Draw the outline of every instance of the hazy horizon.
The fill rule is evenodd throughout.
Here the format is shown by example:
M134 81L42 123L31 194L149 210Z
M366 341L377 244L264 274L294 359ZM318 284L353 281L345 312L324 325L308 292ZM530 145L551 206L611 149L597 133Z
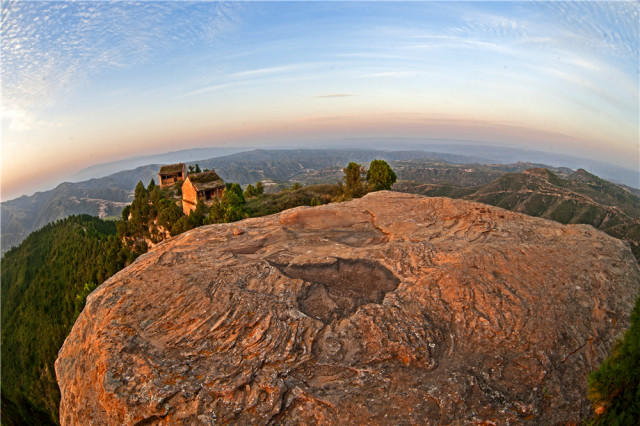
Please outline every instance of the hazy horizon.
M52 180L17 195L9 193L6 198L3 192L1 201L3 202L52 190L62 183L79 182L111 175L123 171L131 170L153 164L167 164L173 162L195 163L212 158L261 149L278 150L302 150L306 149L333 150L420 151L436 154L451 154L486 160L486 163L506 164L521 161L575 169L581 168L613 182L625 184L640 189L640 172L609 163L551 152L538 151L515 147L501 147L484 144L473 145L465 144L469 141L432 141L427 144L413 145L419 141L411 140L399 140L395 144L365 143L371 141L367 139L355 144L351 141L333 141L336 143L313 141L313 146L303 144L295 146L288 145L263 147L257 146L249 146L238 147L230 153L221 152L214 155L197 156L187 155L188 159L182 153L194 151L226 150L220 147L200 147L186 148L175 151L158 152L122 158L112 161L92 164L79 170L74 170L56 180ZM623 179L613 179L600 172L599 168L607 165L615 168L620 176L634 174L633 182ZM178 154L165 161L153 161L152 157L167 157L173 153ZM104 167L110 171L100 171ZM462 149L469 147L469 152ZM501 151L502 155L494 156ZM552 156L554 161L549 161Z
M4 2L2 9L2 200L55 186L50 184L89 166L125 158L200 147L297 147L317 141L377 138L398 138L459 140L568 155L609 163L632 170L640 169L638 2L267 2Z

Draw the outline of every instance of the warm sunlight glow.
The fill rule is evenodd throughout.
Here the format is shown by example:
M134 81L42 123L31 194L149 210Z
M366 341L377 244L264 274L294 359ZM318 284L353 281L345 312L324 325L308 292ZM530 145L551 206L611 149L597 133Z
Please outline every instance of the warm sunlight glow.
M248 2L140 2L2 2L2 199L50 186L87 165L114 159L198 146L307 144L321 140L376 136L446 141L458 139L544 150L607 161L631 169L639 169L638 2L372 2Z

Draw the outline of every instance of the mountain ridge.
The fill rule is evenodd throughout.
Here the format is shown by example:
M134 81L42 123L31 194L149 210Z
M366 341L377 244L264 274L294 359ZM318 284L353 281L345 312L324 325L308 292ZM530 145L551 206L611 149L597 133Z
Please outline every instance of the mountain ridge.
M19 243L31 232L53 221L77 214L100 215L101 211L107 216L118 216L124 207L121 203L130 202L133 198L133 191L139 180L146 184L152 179L157 179L157 173L162 164L148 164L134 169L121 171L104 177L94 178L80 182L64 182L51 190L38 192L30 196L26 195L0 203L1 208L2 253ZM198 161L203 168L216 168L224 180L245 185L264 179L269 179L278 182L285 182L289 179L304 178L306 172L332 165L337 166L340 171L353 157L368 161L383 153L393 156L409 157L414 156L424 157L429 156L439 158L437 153L428 153L416 151L395 153L391 151L367 150L330 150L331 155L326 155L328 150L270 150L258 149ZM461 161L469 159L465 156L442 154L445 158ZM160 156L170 163L178 160L169 153ZM263 161L274 163L268 168L264 167ZM195 150L186 150L187 155ZM309 167L302 167L301 161ZM196 149L197 154L204 151ZM142 159L159 157L151 156ZM205 148L204 152L211 152Z
M561 223L577 223L588 224L630 244L635 255L640 262L640 198L627 188L608 182L581 169L561 177L545 168L538 167L518 173L506 173L487 184L476 187L462 187L455 184L422 184L404 181L396 184L394 190L432 196L446 196L480 202L537 217L551 219Z

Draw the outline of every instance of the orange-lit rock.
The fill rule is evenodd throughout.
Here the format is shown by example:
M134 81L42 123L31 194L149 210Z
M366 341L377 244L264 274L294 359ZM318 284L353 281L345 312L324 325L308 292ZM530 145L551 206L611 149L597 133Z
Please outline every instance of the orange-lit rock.
M614 340L628 324L628 317L640 284L640 270L627 245L587 226L565 226L476 203L380 191L353 202L290 210L273 216L199 228L162 243L94 291L59 354L55 367L62 395L61 424L132 424L299 423L435 424L532 421L543 424L578 421L590 411L586 394L586 377L606 355Z

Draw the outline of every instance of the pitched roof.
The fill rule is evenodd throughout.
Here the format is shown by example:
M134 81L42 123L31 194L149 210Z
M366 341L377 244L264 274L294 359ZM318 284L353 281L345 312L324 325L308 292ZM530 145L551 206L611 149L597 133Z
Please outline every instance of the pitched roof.
M189 174L188 178L190 181L198 191L217 188L225 185L224 181L221 179L215 171L211 171L199 173Z
M178 164L166 165L162 166L160 169L159 174L169 174L176 173L182 171L186 164L182 163L176 163Z
M201 191L211 189L213 189L225 186L225 182L221 179L219 179L214 181L203 183L195 183L193 184L197 191Z

